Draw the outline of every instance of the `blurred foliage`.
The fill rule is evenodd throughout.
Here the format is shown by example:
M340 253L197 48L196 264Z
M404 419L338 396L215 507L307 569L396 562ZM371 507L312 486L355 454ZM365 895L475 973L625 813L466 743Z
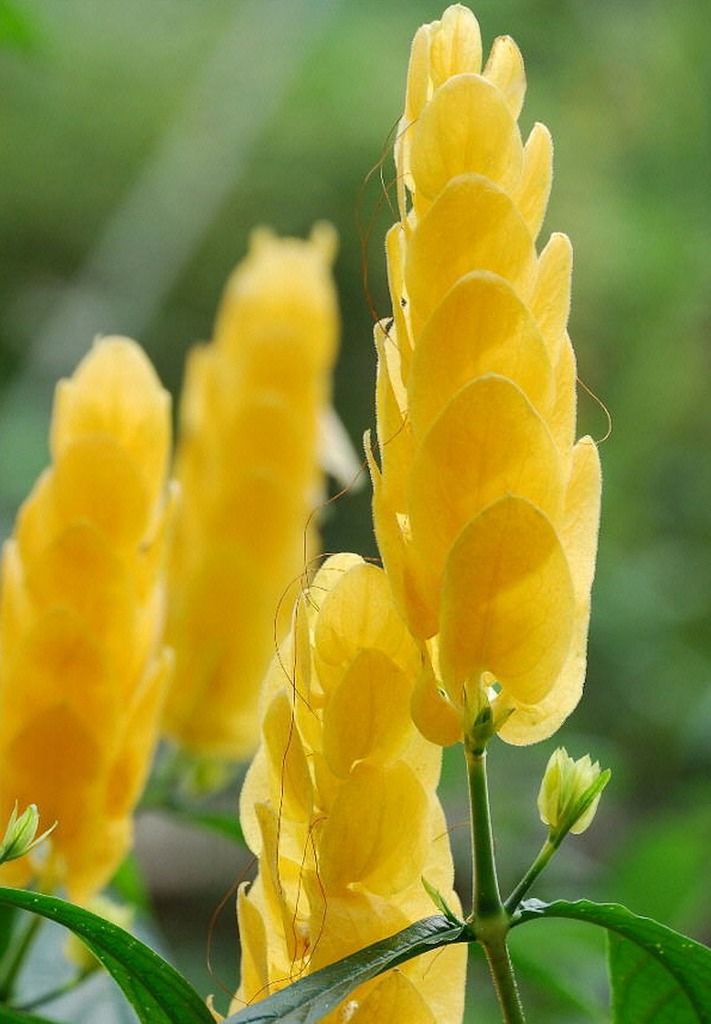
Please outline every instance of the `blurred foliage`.
M0 6L0 135L3 140L0 189L0 532L7 535L18 504L45 463L51 387L59 374L69 372L96 332L136 332L168 385L178 390L185 350L209 334L218 296L255 223L272 224L279 232L305 234L316 218L333 220L342 238L337 273L343 314L343 345L334 400L357 448L373 417L372 311L387 312L382 237L393 217L383 185L391 186L390 134L400 114L410 39L419 23L440 16L444 2L356 0L61 0L4 0ZM577 252L571 330L579 357L581 429L602 438L612 417L612 434L601 447L605 476L604 511L585 699L561 736L574 757L588 751L614 772L594 828L565 847L535 894L542 897L587 895L623 902L710 941L708 780L711 767L711 407L707 395L711 369L711 202L707 175L711 160L711 12L706 0L482 0L474 5L487 46L497 34L511 33L525 54L529 85L523 126L544 120L556 142L556 178L544 232L566 230ZM540 776L554 741L539 750L492 750L493 803L506 888L528 864L543 839L532 810ZM325 527L326 547L375 554L366 489L329 507ZM524 992L535 1002L544 970L564 963L586 928L546 923L551 943L520 951ZM591 963L589 979L568 976L568 996L541 995L535 1018L552 1022L601 1019L569 1001L606 1003L599 968ZM447 757L445 784L455 847L467 857L462 765L455 751ZM126 213L137 187L156 166L163 175L148 193L160 199L131 222ZM178 132L185 162L173 169L157 158ZM201 162L228 123L234 138L206 168ZM231 55L221 79L204 75L218 51ZM484 990L484 969L474 969L472 986ZM68 295L82 315L68 316ZM205 937L193 939L202 957Z

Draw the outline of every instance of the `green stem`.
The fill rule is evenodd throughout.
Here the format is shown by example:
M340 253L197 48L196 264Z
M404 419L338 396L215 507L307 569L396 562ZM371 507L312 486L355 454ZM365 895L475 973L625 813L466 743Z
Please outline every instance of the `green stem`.
M467 763L471 812L471 830L473 873L473 919L477 922L481 919L499 916L503 908L496 871L486 764L487 750L476 751L465 745Z
M33 914L26 928L19 937L11 956L0 985L0 1004L7 1003L12 994L15 983L31 946L42 923L42 918Z
M548 863L555 852L559 844L553 843L548 837L536 858L504 904L506 910L510 916L515 912L526 893Z
M496 941L491 939L487 942L481 941L485 951L490 971L498 997L504 1024L525 1024L525 1018L516 982L515 976L506 941L506 932Z
M501 1009L504 1024L524 1024L525 1019L507 946L507 936L510 926L510 917L501 900L496 869L486 766L486 751L484 747L465 742L471 810L471 827L473 874L473 907L468 921L476 939L484 948Z
M66 982L48 991L42 995L34 997L29 1001L13 1007L15 1009L21 1012L29 1012L72 992L82 984L86 979L94 974L99 965L97 961L97 965L80 971Z

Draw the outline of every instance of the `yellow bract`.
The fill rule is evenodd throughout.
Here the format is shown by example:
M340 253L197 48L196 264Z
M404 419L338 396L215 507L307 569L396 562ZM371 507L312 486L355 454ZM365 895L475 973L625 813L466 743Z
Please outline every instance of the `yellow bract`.
M386 246L394 317L376 327L378 462L365 438L374 489L374 519L379 546L398 607L426 658L413 699L413 714L424 734L442 744L459 738L467 711L488 693L503 739L524 744L549 736L576 705L582 689L591 586L599 516L600 474L596 447L589 437L575 443L575 359L566 328L570 295L571 251L567 237L555 234L539 255L535 245L550 190L553 146L546 128L537 124L524 144L517 122L525 90L523 64L517 47L508 37L497 40L482 71L479 25L469 9L455 4L438 21L422 27L413 41L404 114L395 146L400 221L389 230Z
M338 331L337 305L330 270L336 242L333 230L323 223L315 228L309 240L279 239L262 230L254 233L249 254L228 283L217 318L213 343L193 350L188 360L181 409L176 473L184 494L170 559L167 639L176 651L176 671L167 706L166 730L187 749L197 754L237 760L251 755L259 736L258 700L259 684L273 652L275 640L286 630L304 560L307 531L313 541L309 516L322 495L317 449L319 422L327 406Z
M51 434L52 463L20 510L14 535L4 546L0 626L0 795L4 815L15 802L36 802L45 822L56 822L46 876L66 887L73 898L84 902L107 882L127 852L131 838L131 814L149 768L171 658L159 644L164 602L162 579L166 529L165 476L170 444L170 400L138 345L126 339L108 338L98 342L70 378L57 387ZM31 865L21 860L2 876L21 883L31 875Z
M383 571L353 555L342 554L328 559L296 606L292 629L271 666L265 682L262 742L246 777L241 797L241 821L249 846L259 858L259 874L251 888L242 887L238 901L242 951L242 978L232 1009L260 998L294 980L395 932L435 910L421 883L422 875L457 909L452 863L442 809L435 794L442 752L419 735L409 716L412 683L420 658L394 607ZM455 946L416 959L354 991L344 1007L334 1009L326 1021L358 1020L366 1024L389 1021L454 1022L462 1018L466 948Z

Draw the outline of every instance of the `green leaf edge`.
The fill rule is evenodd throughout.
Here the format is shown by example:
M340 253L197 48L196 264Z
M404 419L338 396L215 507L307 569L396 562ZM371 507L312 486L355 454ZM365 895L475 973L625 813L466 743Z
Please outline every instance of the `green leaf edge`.
M21 908L64 926L78 936L110 973L139 1017L140 1024L214 1024L214 1019L203 1000L187 981L152 949L118 926L85 909L58 898L25 890L0 887L0 904Z
M278 1021L282 1024L314 1024L341 1002L359 985L400 964L430 950L453 943L472 940L467 925L461 922L455 925L443 915L433 915L407 927L390 937L370 945L353 954L298 980L270 996L250 1005L225 1019L224 1024L267 1024Z
M620 904L600 904L587 900L569 901L557 901L547 904L535 899L524 901L512 921L512 927L542 918L563 918L578 920L603 927L636 944L656 960L672 977L687 997L701 1024L711 1024L711 949L650 918L637 915ZM691 954L695 954L695 960L705 959L706 978L699 977L698 972L685 970Z
M63 1024L56 1019L49 1019L20 1011L4 1007L0 1007L0 1024Z

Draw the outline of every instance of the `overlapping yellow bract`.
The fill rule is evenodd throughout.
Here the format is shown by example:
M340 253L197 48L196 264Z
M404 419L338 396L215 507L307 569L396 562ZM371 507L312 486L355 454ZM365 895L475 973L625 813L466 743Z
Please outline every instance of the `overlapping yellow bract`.
M45 826L57 820L46 874L78 901L86 901L108 881L127 851L131 838L131 814L149 769L171 657L160 645L164 603L162 579L168 513L165 503L166 470L171 444L170 400L141 349L126 338L108 338L98 342L70 378L57 386L51 431L51 463L20 510L15 531L3 550L0 630L0 819L5 821L14 803L37 803ZM23 859L3 870L3 877L24 882L32 867Z
M319 421L330 399L330 375L336 352L338 328L337 304L330 269L337 243L332 227L318 224L308 241L276 238L264 230L254 233L249 254L229 281L218 315L213 343L194 349L188 361L181 408L181 420L175 472L184 493L170 561L167 639L176 652L176 672L167 705L166 730L192 753L236 760L251 755L260 736L257 710L259 685L278 639L286 630L305 559L305 535L310 514L320 499L321 480L317 449Z
M411 684L421 656L394 606L385 573L354 555L342 554L328 559L296 606L292 630L270 668L265 684L262 742L248 772L241 796L241 821L249 846L259 858L259 874L251 888L242 887L238 902L242 952L242 975L233 1010L391 934L434 911L420 880L422 875L456 907L452 863L444 815L435 793L442 752L418 734L409 715ZM349 999L346 1019L337 1008L325 1020L385 1024L398 1020L425 1024L462 1019L466 948L455 946L416 959L358 989Z
M374 492L374 517L378 543L399 609L428 657L412 703L416 722L437 743L454 742L486 686L504 739L514 743L530 743L552 734L577 704L583 684L589 608L599 517L600 475L596 446L588 436L575 443L575 358L567 332L572 254L568 238L554 233L539 255L534 244L547 206L552 170L552 144L547 128L537 123L524 144L517 123L526 86L521 55L511 38L497 38L483 71L479 25L470 10L457 4L417 32L412 46L405 107L395 147L400 219L386 236L393 318L376 326L378 466L367 442Z

